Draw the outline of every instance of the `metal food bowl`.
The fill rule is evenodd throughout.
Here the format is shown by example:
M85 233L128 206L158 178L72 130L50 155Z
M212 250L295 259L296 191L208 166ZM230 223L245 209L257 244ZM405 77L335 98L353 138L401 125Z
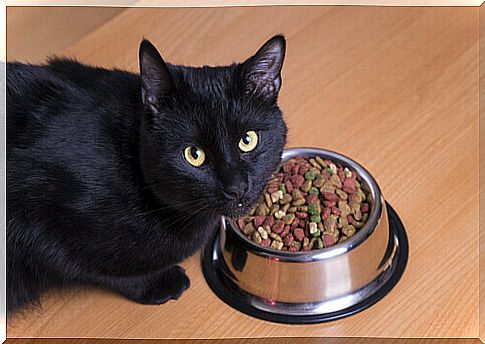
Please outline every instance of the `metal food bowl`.
M386 204L375 180L361 165L349 158L331 151L313 148L294 148L285 150L282 157L284 161L300 155L307 157L319 156L339 163L360 175L362 179L361 186L369 191L371 208L367 222L356 234L345 241L327 248L301 252L279 251L256 244L243 235L232 219L222 218L221 229L204 250L202 261L203 272L209 285L220 298L233 307L247 314L270 321L286 323L313 323L338 319L358 312L372 305L386 295L399 280L407 263L408 249L407 238L402 224L394 210Z

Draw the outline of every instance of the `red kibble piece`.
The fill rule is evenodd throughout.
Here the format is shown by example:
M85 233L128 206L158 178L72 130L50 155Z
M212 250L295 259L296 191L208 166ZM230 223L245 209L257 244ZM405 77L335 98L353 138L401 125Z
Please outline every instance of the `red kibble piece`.
M264 225L269 225L267 226L272 227L274 223L274 218L273 216L269 216L267 217L266 218L266 219L264 223Z
M323 205L326 207L327 207L331 208L336 206L336 201L323 201Z
M282 232L285 226L285 225L284 221L278 219L274 225L273 224L272 231L278 234Z
M305 248L304 246L302 250L305 251L310 251L310 246L305 246Z
M351 224L354 222L354 219L352 215L347 215L347 221L350 225Z
M300 219L306 219L308 217L308 213L304 212L297 212L295 213L296 217L298 217Z
M305 178L301 175L295 174L297 175L292 176L291 181L295 189L296 188L300 188L303 184L305 180Z
M293 232L294 237L297 241L301 242L305 236L304 231L302 228L296 228Z
M305 166L301 166L299 169L298 173L303 176L308 170L308 167L304 165Z
M297 156L295 159L295 161L301 163L301 162L305 162L305 158L302 156Z
M285 182L286 192L289 194L291 194L294 188L293 189L293 185L289 177Z
M313 203L317 203L318 199L318 195L316 194L310 194L306 197L306 201L308 204Z
M342 182L346 179L345 178L344 174L342 170L338 170L337 173L338 176L341 182Z
M283 237L287 235L290 231L290 226L288 225L286 226L285 226L283 230L280 234L280 237Z
M294 239L293 235L291 233L287 235L283 238L283 241L284 245L289 246L290 246Z
M300 220L297 218L295 218L292 223L291 226L291 228L292 230L296 228L297 227L298 227Z
M332 201L334 202L338 201L339 197L334 193L326 192L325 191L322 195L324 199L324 200L328 201Z
M324 176L326 180L330 179L330 175L327 171L323 170L322 171L322 176Z
M336 215L337 215L337 216L341 214L341 210L339 208L333 207L332 206L331 212Z
M361 212L363 213L367 213L369 210L369 204L367 203L362 203L361 206Z
M274 183L272 183L268 185L267 192L271 194L278 191L278 185Z
M330 216L331 212L332 209L327 207L326 206L323 210L322 215L321 213L321 217L324 221L325 220Z
M296 165L292 167L291 173L293 174L297 174L299 170L299 165Z
M290 247L289 247L288 251L294 252L297 251L297 248L292 246Z
M278 180L280 183L283 182L284 176L285 175L281 174L277 177L278 179Z
M243 218L239 218L237 221L238 227L242 230L243 230L246 224L245 220Z
M290 173L292 169L293 165L294 164L289 162L284 165L283 166L283 171L286 173Z
M284 246L280 249L283 251L287 251L289 249L285 246Z
M256 228L262 226L265 221L266 221L266 217L264 216L255 216L254 220L253 221L254 225Z
M328 247L334 245L335 243L335 239L333 235L327 234L323 234L322 238L324 246L324 247Z
M261 243L262 246L269 247L271 243L271 240L269 239L263 239Z
M342 189L343 191L349 194L351 194L355 193L355 182L351 179L345 179L344 183L343 181L343 185Z

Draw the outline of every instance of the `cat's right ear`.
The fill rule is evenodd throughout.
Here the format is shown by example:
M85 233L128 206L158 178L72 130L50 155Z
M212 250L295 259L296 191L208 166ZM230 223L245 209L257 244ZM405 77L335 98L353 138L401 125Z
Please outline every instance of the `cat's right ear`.
M262 99L273 100L277 98L281 85L281 72L286 50L286 41L284 36L280 35L276 35L265 43L257 52L254 56L251 57L243 63L243 72L244 92L247 94L256 95Z
M160 102L163 98L168 97L175 92L175 84L166 64L156 48L150 41L144 39L140 44L139 55L140 72L142 84L141 87L142 100L145 105L158 109Z

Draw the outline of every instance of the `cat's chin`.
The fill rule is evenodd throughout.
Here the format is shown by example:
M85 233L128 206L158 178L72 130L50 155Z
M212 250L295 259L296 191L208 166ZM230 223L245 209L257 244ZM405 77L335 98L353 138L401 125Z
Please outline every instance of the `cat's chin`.
M246 216L250 209L249 207L238 207L236 208L232 208L224 210L222 213L223 217L224 216L233 218L240 217Z

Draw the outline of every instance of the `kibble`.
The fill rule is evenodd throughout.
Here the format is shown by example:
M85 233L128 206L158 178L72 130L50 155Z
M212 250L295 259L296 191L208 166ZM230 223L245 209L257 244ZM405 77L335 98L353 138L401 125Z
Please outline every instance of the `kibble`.
M278 250L283 250L292 252L313 250L329 247L346 240L354 235L365 225L371 211L370 194L368 189L356 172L333 161L316 157L308 159L300 156L284 162L279 171L275 174L266 188L257 205L248 216L237 219L237 224L240 230L252 241L263 246Z

